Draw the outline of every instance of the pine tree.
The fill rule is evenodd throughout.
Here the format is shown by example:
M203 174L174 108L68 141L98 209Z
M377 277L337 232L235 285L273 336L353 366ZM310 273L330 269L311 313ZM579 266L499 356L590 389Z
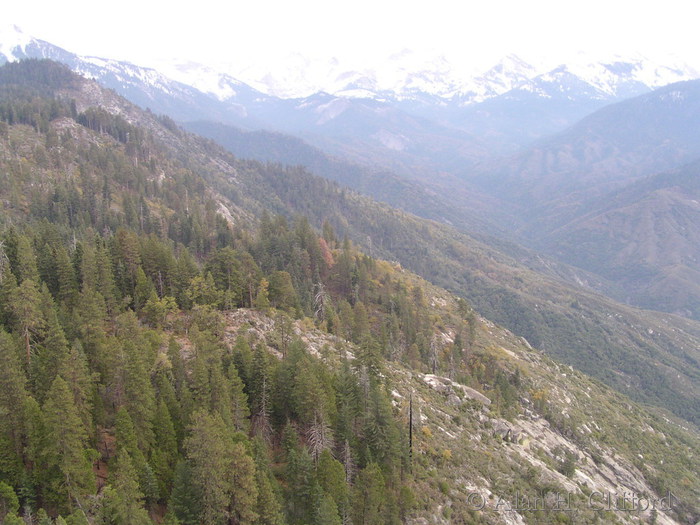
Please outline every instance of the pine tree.
M9 514L16 514L19 509L19 501L16 494L11 486L0 480L0 520L3 520Z
M139 265L136 270L135 278L134 297L134 307L136 311L141 310L145 305L151 296L156 294L155 288L152 282L146 275L142 267Z
M287 505L291 523L300 524L309 523L313 520L314 514L315 498L317 485L313 460L305 449L294 448L289 451L285 475L288 485Z
M73 334L70 338L79 338L91 368L100 371L106 376L111 365L105 357L107 341L106 329L107 311L104 299L100 292L87 288L80 293L76 306L73 310Z
M99 291L104 301L106 311L112 315L116 314L118 299L117 289L113 272L113 262L109 251L100 240L96 244L95 258L97 269L97 283L94 289L90 286L83 282L83 293L87 290L92 290Z
M248 453L244 444L239 442L233 445L230 459L231 487L231 496L230 511L234 522L243 525L252 525L256 523L258 516L256 509L258 501L258 488L256 482L256 469L254 460Z
M342 525L342 521L340 517L336 503L332 497L328 494L324 494L321 498L319 503L314 522L315 525Z
M132 463L129 455L125 448L121 448L117 453L114 477L112 485L114 489L114 498L112 503L113 517L115 525L147 525L151 524L148 514L143 506L144 496L140 490L136 471Z
M82 509L77 509L68 516L65 520L66 525L90 525L90 524L85 513ZM58 525L58 518L56 521L56 525Z
M58 373L65 379L73 395L73 400L87 431L90 432L92 428L92 422L93 398L95 378L90 373L86 357L84 353L80 342L76 340L67 353L63 357L58 364L57 369Z
M38 287L36 283L33 279L27 278L22 281L10 298L10 307L15 320L17 333L21 336L27 364L27 368L31 366L31 360L35 339L43 329L45 324L40 308L41 300L41 295Z
M16 276L19 284L28 279L37 284L40 279L36 261L36 257L29 238L25 235L19 234L16 238L16 243L14 265L12 266L13 272ZM13 262L11 258L11 264Z
M285 521L280 503L273 489L270 475L258 467L256 474L256 478L258 490L258 496L256 509L258 514L258 518L255 523L258 525L284 525Z
M13 273L7 270L3 275L3 278L0 282L0 327L4 327L8 330L12 329L14 322L14 316L11 299L15 295L17 287L17 281Z
M231 458L233 454L233 444L229 433L219 415L211 415L202 409L193 414L193 423L190 429L190 435L185 442L187 456L192 468L192 481L201 496L201 523L208 525L220 524L226 520L231 498L232 487L229 468Z
M356 525L384 525L384 517L385 481L379 466L375 463L371 463L359 473L353 489L352 505L353 513L353 523Z
M289 273L285 271L275 271L270 275L269 284L269 296L270 304L276 308L282 309L293 314L298 304L298 298Z
M37 525L53 525L53 520L51 519L43 508L42 508L37 511L35 518ZM2 516L2 512L0 509L0 517Z
M60 304L72 307L75 303L78 290L77 281L74 268L68 254L63 246L59 245L55 250L55 259L57 268L58 294L57 298Z
M205 524L221 523L228 515L236 523L252 525L258 517L255 510L257 499L257 486L255 482L255 464L242 443L234 442L232 434L218 414L211 415L204 411L198 411L193 416L193 423L190 429L191 435L184 441L188 459L192 467L192 482L200 495L201 507L200 521Z
M362 302L356 302L353 313L352 337L352 341L356 343L360 343L370 336L369 323L366 307Z
M95 290L100 289L99 282L99 272L97 260L97 248L93 243L87 242L82 245L83 248L82 255L79 266L79 278L82 290L88 289Z
M144 337L141 329L133 312L128 312L119 316L117 320L117 335L121 343L120 361L115 364L117 368L114 372L119 374L123 389L124 403L127 408L134 425L140 449L147 455L153 442L153 419L155 412L155 393L150 378L149 371L152 365L153 353Z
M266 440L270 439L272 430L270 420L270 415L272 406L271 399L271 377L269 360L267 351L262 344L257 344L253 357L251 383L249 387L251 400L252 428L255 434Z
M229 388L231 399L231 413L234 425L236 429L247 433L250 426L249 418L250 416L250 411L248 403L248 397L244 390L244 385L238 374L236 367L232 362L228 369Z
M162 499L166 499L171 492L174 471L178 456L177 440L174 427L172 422L168 408L164 400L160 399L157 407L154 423L155 441L156 445L153 449L151 455L151 463L158 482L159 492Z
M154 473L147 461L144 453L140 447L137 433L129 413L125 407L121 407L118 411L116 417L116 443L118 451L125 450L129 456L131 464L135 471L140 491L148 502L154 502L158 496L158 484Z
M198 525L200 522L200 516L202 512L202 497L197 486L193 482L193 473L189 461L180 461L175 468L173 486L170 496L168 507L173 513L182 525Z
M26 525L23 519L19 517L16 513L12 512L10 512L5 516L3 521L3 525Z
M43 402L46 392L52 383L59 368L59 364L66 359L68 352L68 344L62 327L57 316L53 300L45 284L41 288L41 297L40 310L45 323L37 345L33 348L35 353L30 372L32 391L39 401Z
M87 495L95 492L95 479L91 463L90 455L97 454L87 448L87 434L73 400L73 396L67 383L58 375L53 382L43 408L47 437L45 452L48 466L54 470L51 486L52 491L59 499L60 505L71 509L75 502L81 502Z
M254 304L254 307L259 310L267 310L270 306L269 295L268 291L269 285L268 279L262 278L259 283L258 286Z
M332 498L336 507L336 512L341 516L345 516L349 514L349 497L348 486L346 482L345 468L342 463L332 457L331 453L325 449L320 456L317 467L317 475L318 481L325 494Z
M0 329L0 393L0 479L8 480L14 483L19 480L22 469L23 442L25 429L25 415L23 410L28 396L26 389L26 377L21 367L14 343L10 335Z

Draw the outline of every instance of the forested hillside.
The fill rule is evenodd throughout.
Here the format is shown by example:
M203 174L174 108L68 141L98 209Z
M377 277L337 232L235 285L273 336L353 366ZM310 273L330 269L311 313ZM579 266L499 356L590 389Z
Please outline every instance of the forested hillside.
M496 523L504 518L497 508L466 505L471 492L512 499L515 491L574 493L582 513L532 512L527 522L631 521L627 514L610 511L598 515L584 504L591 490L622 487L660 497L671 490L679 502L652 515L665 524L698 520L698 435L651 413L573 370L567 372L519 339L478 315L469 305L401 268L365 253L339 232L356 234L356 224L335 214L314 230L316 193L300 180L320 182L297 170L237 160L219 149L50 62L27 62L0 68L0 398L0 518L6 523L137 524L154 522L192 524L289 524ZM359 197L331 185L319 188L350 204ZM308 196L292 207L286 203L305 189ZM521 428L518 440L502 426Z
M228 195L247 195L282 214L303 214L319 229L325 220L374 255L397 261L414 272L468 299L478 311L527 339L531 344L600 379L638 400L667 408L676 414L697 423L700 411L700 324L670 315L642 311L618 303L592 291L604 289L624 298L626 294L611 280L548 260L533 252L490 238L480 239L446 225L420 219L351 192L322 178L311 176L305 168L271 164L249 164L246 173L256 181L255 187L222 191ZM304 161L324 175L361 190L366 190L365 184L373 184L371 192L380 193L394 188L391 178L384 180L385 190L378 190L374 176L357 177L357 170L347 169L298 147L273 137L267 156L280 155L289 159L296 150ZM444 217L464 227L479 210L471 210L459 216L448 215L449 207L424 195L418 186L414 193L404 181L394 195L383 200L407 209L417 209L416 200L422 201L422 215L438 217L440 206L446 210ZM242 133L225 126L203 126L197 127L233 151L245 151L260 156L265 134ZM573 264L594 256L581 243L576 249L582 252ZM668 292L677 291L677 283Z

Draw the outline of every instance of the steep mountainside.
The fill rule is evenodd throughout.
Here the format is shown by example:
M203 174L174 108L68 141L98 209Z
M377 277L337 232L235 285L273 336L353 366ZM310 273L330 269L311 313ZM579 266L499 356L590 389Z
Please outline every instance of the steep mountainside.
M691 322L627 308L583 289L529 269L521 262L451 228L417 218L353 193L323 179L310 175L302 169L237 160L217 146L186 134L175 134L154 117L126 104L114 94L98 90L94 84L83 83L76 103L79 111L96 104L119 113L125 119L151 130L174 157L187 165L196 163L231 221L252 220L266 211L287 216L303 215L319 228L327 221L342 236L346 235L375 255L399 262L413 271L468 298L480 312L528 339L530 343L604 381L639 400L663 406L692 421L698 421L699 373L697 349L700 326ZM583 275L569 274L570 279L587 279Z
M676 167L696 159L700 153L700 81L688 81L667 86L651 93L609 106L596 112L565 131L509 158L502 165L494 167L487 166L480 180L485 187L529 210L524 214L527 232L534 236L543 234L561 225L578 210L590 204L591 200L638 178Z
M546 237L544 247L564 260L595 272L621 284L628 300L645 307L680 313L696 319L700 317L700 290L698 286L700 274L700 194L699 177L700 163L696 162L672 172L652 176L633 183L596 201L592 207Z
M28 62L0 68L0 306L0 519L17 524L31 515L45 523L62 514L72 523L216 523L316 525L347 522L370 525L492 523L635 523L642 519L666 524L693 523L700 517L700 440L696 429L641 406L571 368L553 362L522 339L479 315L464 301L401 268L359 251L343 234L374 239L371 250L389 253L391 240L412 242L417 263L429 265L425 247L448 248L476 273L488 266L494 280L505 257L471 243L469 251L440 233L447 230L376 203L298 169L239 160L212 143L195 136L52 62ZM574 294L584 330L593 300L611 329L635 321L613 337L636 339L644 366L659 367L661 345L682 357L680 343L697 349L696 326L671 317L653 319L633 310L607 310L608 302ZM334 210L316 231L312 227L325 208ZM523 286L535 284L526 270L517 270ZM655 336L660 348L644 347L646 334ZM553 296L541 313L563 303ZM288 221L275 213L308 215Z
M695 283L699 268L695 246L698 235L695 205L697 198L696 163L662 175L653 175L696 160L700 153L700 85L697 80L668 86L652 93L604 108L562 133L515 156L480 177L482 191L487 188L515 204L511 225L518 230L523 241L561 260L597 274L614 285L604 287L605 292L620 300L641 306L698 318L699 293Z
M451 192L439 192L438 185L443 188L449 184L458 185L458 181L452 178L441 183L434 179L429 184L407 179L388 171L345 160L339 156L332 156L294 136L264 131L246 131L228 125L204 121L183 123L186 129L215 141L237 156L267 162L303 167L312 173L331 180L373 198L422 217L451 225L463 230L504 234L487 216L497 217L499 202L495 199L467 188L456 188ZM461 203L468 200L474 204L470 208L463 207ZM501 218L503 222L507 216L505 210Z

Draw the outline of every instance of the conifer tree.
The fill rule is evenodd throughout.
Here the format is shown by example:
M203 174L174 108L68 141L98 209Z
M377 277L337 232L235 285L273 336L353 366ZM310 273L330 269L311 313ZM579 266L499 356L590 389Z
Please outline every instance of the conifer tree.
M317 525L342 525L342 521L340 517L336 503L332 497L328 494L324 494L320 499L314 522Z
M234 515L240 524L253 524L256 518L255 506L257 498L257 488L255 484L255 465L241 443L234 443L231 434L218 414L211 415L201 410L194 413L190 430L190 436L184 441L188 459L192 467L192 481L200 495L201 507L200 522L206 525L220 523Z
M256 479L258 490L258 496L256 510L258 514L258 518L255 523L258 525L284 525L285 521L281 506L273 489L269 474L258 468L256 475Z
M37 345L35 346L30 375L33 393L39 401L43 402L46 393L59 369L59 365L66 357L68 353L68 343L57 315L53 300L45 284L42 284L40 310L45 323Z
M22 467L23 439L25 418L23 408L28 397L26 389L26 378L20 364L14 342L9 334L0 329L0 393L0 477L5 480L18 481Z
M268 353L262 344L258 344L255 349L253 358L251 383L249 387L250 391L252 422L252 428L255 434L267 440L271 437L271 430L270 415L272 406L271 399L271 380L270 367Z
M143 505L144 495L140 490L136 470L133 465L129 454L125 448L121 448L117 453L115 468L114 479L112 485L114 489L114 498L112 504L112 509L114 513L114 521L115 525L149 525L151 522Z
M336 512L342 517L349 514L349 496L348 487L345 477L345 469L342 463L334 458L328 450L324 450L321 454L317 466L317 475L318 481L325 494L333 499L336 507Z
M65 521L66 525L90 525L90 524L85 513L82 509L77 509L72 513L66 517ZM58 517L55 524L58 525Z
M250 411L248 401L248 397L244 390L244 385L235 366L232 362L228 369L229 388L230 396L231 415L233 420L233 424L236 429L240 431L247 432L250 425L249 419L250 415Z
M155 441L156 445L153 449L151 455L151 462L153 466L154 473L157 478L161 499L166 499L172 487L173 476L178 457L177 439L174 428L167 405L161 397L158 403L154 421Z
M268 279L262 278L258 285L257 292L255 298L254 307L259 310L265 310L270 307L269 294L268 290L269 286Z
M108 377L108 371L112 366L105 357L107 340L106 331L107 310L104 298L99 292L86 287L80 294L76 306L73 310L73 333L69 339L79 338L91 368L98 370Z
M79 280L81 284L81 290L88 288L94 290L100 289L98 264L97 259L97 250L96 245L90 242L83 243L82 255L79 266Z
M298 524L313 522L316 499L315 501L317 483L313 461L308 452L302 448L294 448L289 451L285 475L288 485L287 505L291 523Z
M37 511L35 518L38 525L53 525L53 520L51 519L43 508L42 508ZM2 515L2 511L0 509L0 520Z
M231 494L230 513L234 523L238 523L242 525L254 525L259 517L256 511L258 500L258 489L256 481L256 469L254 460L248 453L243 443L239 442L233 444L229 467L231 476Z
M362 302L356 302L353 312L352 341L356 343L360 343L370 336L369 323L366 307Z
M117 412L115 425L116 429L116 443L118 451L125 450L129 456L131 464L136 474L140 492L141 492L148 502L154 502L158 496L158 484L152 469L148 463L145 454L139 447L139 441L137 437L137 433L129 413L125 407L121 407Z
M27 367L31 367L31 361L35 339L43 329L45 324L40 308L41 300L41 296L40 291L35 281L30 278L26 278L18 286L10 298L10 306L15 322L17 332L21 337L25 355Z
M67 384L61 377L57 376L50 387L43 410L47 436L45 453L48 466L54 470L50 489L59 499L61 505L71 510L76 502L80 502L89 494L95 491L95 479L87 445L87 434L77 409L73 400L73 396Z
M58 373L65 379L72 393L75 405L87 431L90 432L92 427L93 392L95 379L89 370L87 359L83 351L80 341L76 340L58 364L57 369Z
M66 250L61 244L55 250L55 258L57 270L58 292L57 298L59 303L71 307L75 304L76 296L78 290L76 277L74 268Z
M19 284L28 279L33 281L34 283L38 283L40 279L35 254L30 241L26 235L18 234L16 238L15 258L13 267L13 272L16 276Z
M202 497L199 491L199 487L193 483L193 472L189 461L181 460L175 468L173 486L170 496L168 507L182 525L198 525L200 522L200 517L202 510Z
M134 425L140 449L147 455L153 442L153 418L155 411L155 394L150 378L149 370L152 365L153 353L144 337L133 312L128 312L119 316L117 320L117 335L121 343L121 349L119 362L114 364L117 368L116 373L120 374L123 389L124 401Z
M139 265L136 270L135 276L134 299L134 307L136 311L140 311L145 305L151 296L156 294L155 288L152 282L146 275L142 267Z
M14 275L11 271L7 271L3 274L3 278L0 282L0 327L3 327L8 330L12 330L14 323L14 316L11 299L15 295L17 287L17 281Z
M384 513L385 485L384 478L380 469L376 463L371 463L359 473L353 488L352 506L353 512L353 523L357 525L384 525Z
M3 525L26 525L23 519L18 516L15 512L10 512L5 516L3 521Z
M256 468L256 482L258 489L258 497L256 510L259 515L255 525L284 525L285 521L281 504L278 497L277 483L268 466L270 459L267 444L259 438L255 438L253 442L253 449Z
M15 516L19 509L19 501L16 494L11 486L0 480L0 520L4 520L8 514L12 515L13 513Z
M97 268L97 284L94 290L99 291L104 301L106 311L112 315L116 315L118 297L113 270L113 263L110 252L99 240L96 245L95 259ZM84 283L82 291L94 289Z

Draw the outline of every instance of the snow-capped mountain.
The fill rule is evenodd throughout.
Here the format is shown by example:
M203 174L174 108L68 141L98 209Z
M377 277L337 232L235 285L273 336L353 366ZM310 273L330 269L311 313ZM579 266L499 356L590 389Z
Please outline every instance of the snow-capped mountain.
M294 53L278 64L263 63L251 64L221 64L214 68L195 64L161 63L156 67L171 77L222 98L226 97L225 87L235 78L263 93L280 98L303 98L322 92L345 98L370 98L384 101L431 100L435 103L467 105L477 104L515 90L524 90L549 98L565 92L571 98L592 98L615 100L640 94L671 83L700 77L700 72L681 62L659 62L640 56L613 56L602 59L583 54L575 56L565 64L550 64L526 60L512 53L482 72L467 64L455 63L443 56L404 50L381 60L363 64L341 61L337 59L312 59Z
M262 62L207 65L192 63L161 63L149 68L106 58L80 56L25 34L15 26L0 27L0 62L31 58L49 58L65 63L75 71L96 80L143 107L181 121L213 121L250 129L263 129L293 134L328 150L412 174L415 167L431 170L465 170L489 156L511 153L537 139L559 131L605 105L647 92L674 81L698 78L699 74L684 64L657 62L640 57L615 57L602 60L581 54L562 65L542 63L510 55L490 67L479 69L472 64L456 62L444 56L405 50L387 57L377 57L362 63L334 59L322 60L295 55L278 64Z
M217 76L217 86L213 87L205 82L210 78L198 72L196 85L180 82L152 68L139 66L128 62L74 54L50 43L25 34L16 26L0 27L0 63L25 59L51 59L65 64L81 75L91 78L116 91L138 105L181 121L211 119L238 123L247 118L247 106L252 101L268 98L242 83L224 76ZM205 91L197 89L204 82L209 88ZM226 99L226 104L221 104L221 99Z
M610 99L628 98L676 82L698 78L700 73L686 64L658 63L640 56L633 57L614 57L608 60L593 62L582 57L567 64L560 65L547 72L526 80L515 88L547 96L555 96L560 93L571 98L580 97L583 92L589 98Z
M25 34L15 26L0 28L0 61L28 58L52 58L66 63L80 73L107 82L144 86L171 94L190 87L224 102L258 102L267 97L282 99L305 98L321 92L342 98L367 99L393 103L419 102L436 107L469 106L512 93L528 92L543 98L595 99L613 101L640 94L673 82L698 78L700 73L686 64L666 61L660 63L640 56L628 57L614 56L602 60L585 54L575 56L565 64L554 65L529 61L515 55L509 55L488 69L480 72L474 65L453 62L444 56L406 50L365 63L355 63L331 59L314 59L295 54L276 64L262 62L221 64L215 66L192 63L157 63L154 68L147 68L120 61L89 57L80 57L51 44Z

